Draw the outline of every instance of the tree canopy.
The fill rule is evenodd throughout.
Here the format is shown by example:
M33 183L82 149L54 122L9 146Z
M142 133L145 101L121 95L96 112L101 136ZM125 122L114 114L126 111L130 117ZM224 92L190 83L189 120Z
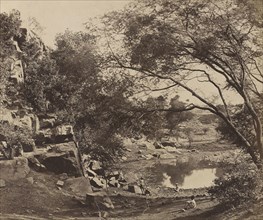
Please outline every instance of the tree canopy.
M262 26L259 21L254 15L254 9L241 1L229 0L220 1L196 0L158 0L152 1L147 0L135 2L122 11L104 16L103 21L105 25L103 30L108 40L108 58L116 68L130 70L130 74L137 77L150 80L155 79L152 89L166 90L170 93L174 93L177 89L184 90L193 96L193 102L184 107L184 111L196 108L206 110L220 117L240 140L256 164L259 164L259 158L263 161L262 127L258 110L254 104L254 96L262 97L261 88L263 80L263 75L261 71L262 53L262 42L260 38L262 34ZM234 114L232 100L229 94L234 95L246 110L247 114L251 116L253 123L254 143L242 133L242 129L231 121Z

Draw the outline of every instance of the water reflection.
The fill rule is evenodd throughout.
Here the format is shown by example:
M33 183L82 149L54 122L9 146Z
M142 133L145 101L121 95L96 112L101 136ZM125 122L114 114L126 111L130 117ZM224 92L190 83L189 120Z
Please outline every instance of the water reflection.
M179 186L179 188L185 189L196 188L208 187L213 185L213 181L218 177L222 175L222 170L217 168L212 168L194 169L196 168L192 165L188 164L183 163L185 164L177 164L176 166L172 165L164 164L159 164L152 168L151 171L154 174L151 181L152 181L165 187L175 188L175 187L176 182Z

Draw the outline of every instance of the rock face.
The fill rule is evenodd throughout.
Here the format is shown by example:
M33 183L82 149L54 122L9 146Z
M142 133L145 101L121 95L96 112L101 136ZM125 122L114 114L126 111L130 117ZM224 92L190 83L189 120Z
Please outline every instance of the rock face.
M20 158L16 158L13 160L4 160L0 161L0 179L7 181L12 180L17 180L26 177L30 170L29 166L28 165L28 161L27 159L23 157L18 157Z
M78 150L74 142L67 142L69 143L65 143L50 145L50 150L39 155L35 155L35 156L40 162L42 164L46 167L47 170L53 172L57 174L67 173L69 176L73 176L77 177L82 175L82 173L78 154Z

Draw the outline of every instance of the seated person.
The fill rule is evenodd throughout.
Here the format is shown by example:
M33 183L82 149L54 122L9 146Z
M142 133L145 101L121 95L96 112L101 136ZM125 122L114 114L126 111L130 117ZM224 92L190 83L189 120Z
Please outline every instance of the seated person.
M188 209L192 209L196 208L196 203L194 199L196 197L192 196L191 195L191 200L187 201L186 204L185 208L183 209L184 211Z

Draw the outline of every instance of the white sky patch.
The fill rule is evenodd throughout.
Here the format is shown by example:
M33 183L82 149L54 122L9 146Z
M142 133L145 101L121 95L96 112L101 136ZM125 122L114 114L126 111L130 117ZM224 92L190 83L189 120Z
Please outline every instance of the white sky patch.
M40 24L45 29L41 37L46 45L53 47L56 34L64 32L67 28L71 30L76 31L84 30L84 23L88 21L91 18L102 15L108 12L121 9L131 1L125 0L120 0L116 1L112 0L96 1L84 0L80 1L76 0L65 1L57 0L43 0L37 1L19 0L15 1L11 0L0 0L0 13L5 12L9 13L12 9L16 9L20 11L24 26L27 27L28 26L27 21L29 17L35 17Z

